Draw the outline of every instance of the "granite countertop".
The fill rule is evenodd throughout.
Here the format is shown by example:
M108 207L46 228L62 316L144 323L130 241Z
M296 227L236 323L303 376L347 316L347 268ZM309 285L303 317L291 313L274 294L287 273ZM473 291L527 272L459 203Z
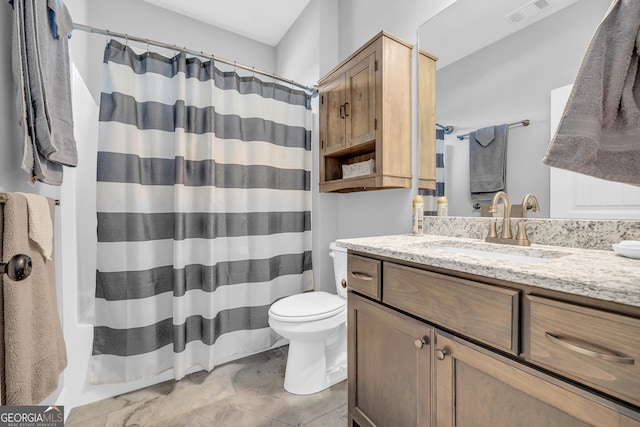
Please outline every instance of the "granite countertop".
M360 252L498 279L640 307L640 259L625 258L610 250L598 250L533 244L529 247L524 247L487 243L483 240L433 235L416 236L410 235L393 235L387 236L346 239L337 240L337 246Z

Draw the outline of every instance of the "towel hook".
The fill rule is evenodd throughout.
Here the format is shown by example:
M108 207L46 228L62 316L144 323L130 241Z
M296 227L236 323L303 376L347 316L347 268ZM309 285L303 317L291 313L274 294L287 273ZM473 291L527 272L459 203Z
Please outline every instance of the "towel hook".
M7 274L10 279L14 281L20 281L26 279L30 275L32 268L32 260L28 255L24 254L19 254L14 256L10 259L8 263L0 263L0 273Z

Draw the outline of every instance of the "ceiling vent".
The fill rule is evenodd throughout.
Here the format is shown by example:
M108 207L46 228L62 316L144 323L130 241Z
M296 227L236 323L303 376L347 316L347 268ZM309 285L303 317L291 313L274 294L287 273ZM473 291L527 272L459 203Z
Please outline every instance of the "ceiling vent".
M516 10L506 15L505 18L508 21L512 23L517 23L529 18L538 13L542 10L550 6L549 2L546 0L533 0Z

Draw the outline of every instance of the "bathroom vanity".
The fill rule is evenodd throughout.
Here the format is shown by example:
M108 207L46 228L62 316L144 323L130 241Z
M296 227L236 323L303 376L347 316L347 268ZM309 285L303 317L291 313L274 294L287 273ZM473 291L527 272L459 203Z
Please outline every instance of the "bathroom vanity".
M587 426L640 426L640 260L623 258L610 251L534 245L529 248L509 247L471 239L427 235L419 237L407 235L341 240L337 244L348 249L349 426Z

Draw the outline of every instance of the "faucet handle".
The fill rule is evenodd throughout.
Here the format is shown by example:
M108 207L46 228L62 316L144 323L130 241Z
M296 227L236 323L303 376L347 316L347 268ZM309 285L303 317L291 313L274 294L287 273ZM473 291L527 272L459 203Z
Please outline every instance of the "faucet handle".
M486 237L487 238L496 238L498 237L497 232L497 220L493 219L477 219L478 222L488 222L489 224L489 231Z
M522 221L517 224L517 232L516 239L522 244L527 246L531 244L530 243L526 231L526 226L530 224L543 224L545 221L535 220L529 221Z

